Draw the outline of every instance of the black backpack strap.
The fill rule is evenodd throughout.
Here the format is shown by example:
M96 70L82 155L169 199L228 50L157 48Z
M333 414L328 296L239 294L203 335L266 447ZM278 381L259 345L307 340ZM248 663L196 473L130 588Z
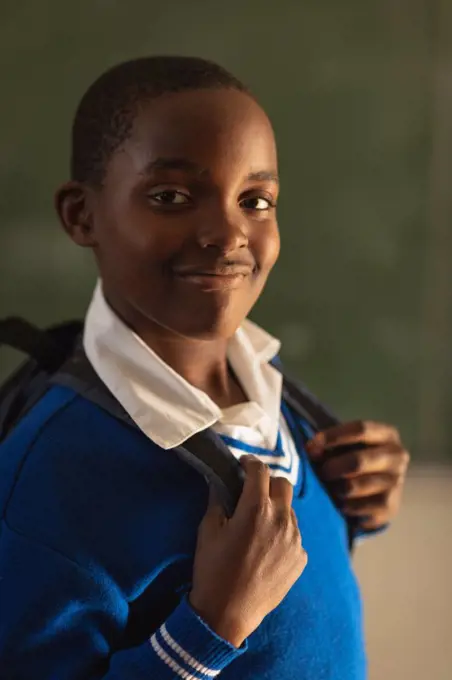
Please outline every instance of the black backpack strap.
M5 438L14 426L46 392L51 384L66 385L134 428L137 426L95 372L86 356L82 346L83 321L79 320L69 322L43 330L20 318L12 317L0 321L0 346L6 345L23 352L30 357L0 388L0 441ZM195 435L173 450L177 456L201 473L214 488L228 516L232 516L243 487L244 472L237 460L214 430L209 429ZM314 430L325 429L339 423L338 419L301 384L287 375L278 357L271 362L283 375L283 398L291 409L310 424ZM351 542L354 538L350 530Z
M46 365L53 352L59 350L55 346L50 336L45 332L22 318L14 317L10 317L5 319L0 320L0 345L7 346L22 352L35 360L39 364Z
M292 410L311 425L315 431L327 429L340 423L339 419L298 381L290 377L284 369L278 356L270 363L282 373L283 377L283 389L282 394L283 398ZM352 553L357 530L359 529L359 520L347 519L349 548Z
M270 362L283 375L283 382L282 397L295 413L308 422L315 431L326 429L340 423L339 419L306 388L300 381L296 380L289 376L285 370L278 356Z
M12 317L0 321L0 346L8 346L28 355L28 359L19 366L6 380L0 387L0 442L4 440L13 428L45 393L48 388L48 381L49 377L73 351L75 341L83 326L83 321L75 321L56 326L43 330L20 318Z
M182 446L177 447L172 450L179 458L202 474L210 486L212 486L228 517L232 516L243 488L244 472L239 463L218 435L210 428L194 435L184 442ZM51 379L51 383L69 387L85 398L99 406L116 418L121 420L133 428L137 426L99 377L89 361L80 342L72 356Z
M244 471L239 462L219 436L213 429L210 428L194 435L184 442L183 446L177 447L174 451L180 458L194 467L204 476L208 484L214 488L216 495L222 506L227 517L232 517L242 492L245 475Z
M56 370L67 358L73 349L75 340L83 328L83 321L72 321L43 330L21 318L15 317L10 317L0 321L0 346L8 346L22 352L35 361L39 368L50 373Z
M237 460L215 431L210 428L191 437L173 451L179 458L202 474L215 491L228 517L232 516L243 489L244 471ZM69 387L133 428L137 426L99 377L90 363L80 341L71 357L52 378L51 382ZM275 362L275 367L283 373L283 398L291 409L298 415L310 423L314 430L327 429L340 421L300 383L290 378L282 368L280 362ZM350 524L350 549L353 542L353 532Z
M0 346L8 346L29 356L6 380L0 388L0 442L4 440L14 427L42 397L49 387L49 378L71 354L83 327L83 322L79 320L69 322L43 330L18 317L11 317L0 320Z

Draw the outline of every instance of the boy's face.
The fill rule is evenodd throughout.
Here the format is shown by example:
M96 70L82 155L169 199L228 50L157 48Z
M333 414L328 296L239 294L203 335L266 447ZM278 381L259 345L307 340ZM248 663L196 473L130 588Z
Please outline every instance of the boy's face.
M113 308L144 338L155 333L172 333L193 338L210 339L230 337L254 305L278 256L280 246L275 207L278 193L276 148L272 128L264 112L249 96L233 89L189 91L162 96L141 107L128 140L112 155L107 165L104 184L90 198L91 235L106 296Z

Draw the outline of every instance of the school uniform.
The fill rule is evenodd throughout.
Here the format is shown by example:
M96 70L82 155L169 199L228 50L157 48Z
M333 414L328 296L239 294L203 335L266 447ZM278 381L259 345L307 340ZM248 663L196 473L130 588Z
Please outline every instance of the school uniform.
M83 348L96 372L135 424L133 428L68 387L54 385L0 446L0 678L44 680L112 680L241 679L364 680L366 668L360 595L350 562L347 525L316 476L302 443L313 434L308 423L295 414L281 399L282 376L270 363L279 351L280 342L246 319L228 344L228 360L250 401L223 410L169 367L117 317L105 300L99 283L86 318ZM294 487L294 506L309 564L283 601L238 649L218 636L192 609L188 601L198 526L205 512L208 492L204 478L174 455L173 449L206 427L215 430L238 459L246 451L268 463L272 475L284 476Z

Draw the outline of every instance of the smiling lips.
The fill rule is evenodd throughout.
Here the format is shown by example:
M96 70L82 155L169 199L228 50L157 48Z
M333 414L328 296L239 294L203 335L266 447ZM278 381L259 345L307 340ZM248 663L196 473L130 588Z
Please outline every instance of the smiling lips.
M209 268L199 266L193 267L182 267L175 270L176 277L187 283L195 285L205 291L226 290L239 287L245 279L251 275L253 271L253 266L249 264L237 263L228 263Z

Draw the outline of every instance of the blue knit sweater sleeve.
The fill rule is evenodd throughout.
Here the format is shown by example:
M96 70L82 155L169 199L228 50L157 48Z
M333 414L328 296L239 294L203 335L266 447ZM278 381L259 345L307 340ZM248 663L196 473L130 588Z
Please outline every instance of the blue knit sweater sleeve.
M14 531L3 521L0 545L0 679L5 680L11 678L23 680L76 680L150 680L190 679L209 680L215 677L232 661L246 650L246 643L239 650L219 637L198 617L184 598L159 629L143 644L137 647L114 652L122 625L127 619L128 607L120 593L109 581L85 570L64 556Z

